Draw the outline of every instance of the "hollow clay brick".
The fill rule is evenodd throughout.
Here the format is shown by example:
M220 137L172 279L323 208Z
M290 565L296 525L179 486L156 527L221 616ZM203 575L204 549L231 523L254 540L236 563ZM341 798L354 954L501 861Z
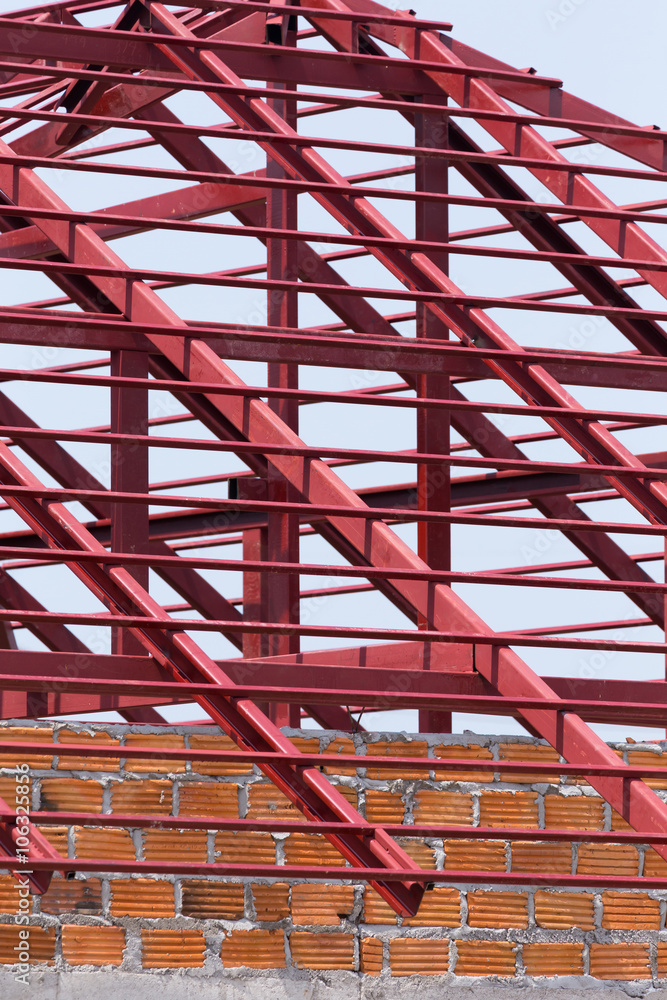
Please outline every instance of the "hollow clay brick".
M111 896L110 911L113 917L126 916L140 918L148 917L152 919L173 917L175 912L173 883L164 880L137 878L139 879L114 879L110 881L110 890Z
M527 743L526 744L500 743L498 749L498 756L501 761L512 761L533 762L541 764L559 762L559 755L552 747ZM517 784L528 784L538 782L549 782L556 783L561 779L557 769L549 772L500 772L500 780Z
M197 919L214 919L237 920L242 919L244 915L244 888L242 884L220 882L212 880L202 880L186 879L181 882L181 910L183 915L189 917Z
M511 977L515 975L515 948L510 942L494 941L474 940L476 941L460 941L456 942L457 959L455 969L455 974L461 976L488 976Z
M513 841L511 845L511 870L517 872L553 872L567 874L571 872L572 858L572 850L571 845L567 843Z
M41 784L40 809L45 811L66 812L89 812L100 813L102 808L103 786L99 782L91 780L73 779L65 776L55 779L44 779Z
M269 885L252 884L252 894L257 921L277 921L289 917L289 886L285 883L274 883Z
M160 830L155 829L143 831L143 851L145 860L186 861L207 861L207 835L205 831L182 830Z
M122 860L135 860L136 852L134 844L129 832L123 829L75 828L75 857L83 859L103 858L105 857Z
M423 789L415 794L414 815L414 821L416 825L438 824L449 825L472 825L472 796L465 794L443 790Z
M58 769L62 770L105 771L110 772L119 770L119 757L103 757L59 755ZM56 745L56 754L58 744L85 744L92 749L96 745L109 745L116 746L120 745L120 740L112 738L109 734L102 732L97 732L93 734L62 729L58 733L58 739Z
M449 942L444 939L433 940L412 938L393 938L390 942L390 965L391 975L397 977L416 975L443 975L447 973L449 965Z
M380 939L373 937L362 938L360 945L360 970L362 974L369 976L376 976L381 974L383 966L383 943Z
M647 979L651 977L648 945L638 942L634 943L616 943L612 944L592 943L590 947L590 975L598 979L621 980Z
M299 969L324 970L341 970L354 971L355 966L354 957L354 936L350 934L338 933L319 934L305 931L293 931L290 937L290 949L294 966Z
M528 926L527 894L522 893L483 891L468 892L468 924L472 927L503 928L524 928Z
M238 790L236 785L232 784L213 782L189 782L180 784L179 791L179 816L212 816L220 818L238 818Z
M193 758L191 764L193 773L214 776L223 776L246 775L254 772L252 763L212 761L197 760ZM233 751L238 750L237 746L227 735L203 735L189 735L189 744L191 749L202 750Z
M50 927L46 929L32 925L27 928L29 932L28 942L29 946L29 964L45 963L49 965L54 965L55 939L55 927ZM9 924L0 924L0 964L14 964L18 962L16 946L22 944L25 939L19 936L20 929L25 929L14 923Z
M460 894L458 890L444 887L437 887L425 893L416 915L404 918L402 926L407 927L456 927L460 925Z
M113 783L111 787L111 798L112 812L120 814L172 815L172 782L165 780L135 780L126 777L123 781Z
M506 859L506 849L503 841L461 840L456 839L444 841L445 853L445 869L452 870L474 870L505 871L507 866Z
M102 913L101 884L99 879L91 878L68 880L54 877L46 893L40 896L40 912L51 914L78 913L90 915L98 915Z
M604 830L604 805L601 799L583 795L566 797L546 794L545 799L545 827L555 829L592 830Z
M604 844L583 844L579 846L578 857L577 874L626 875L638 875L638 851L633 845L609 844Z
M602 895L603 910L602 927L614 930L658 930L660 926L660 904L658 900L650 898L647 893L633 893L606 891Z
M454 759L475 760L492 760L493 756L488 748L475 746L449 745L435 746L434 755L440 760ZM477 770L454 770L435 767L435 781L452 781L465 782L488 783L494 781L494 772Z
M551 892L539 889L535 894L534 900L535 914L535 921L538 926L547 929L569 929L575 927L585 930L590 930L594 928L594 897L586 893Z
M559 942L543 943L524 943L523 950L523 960L526 972L531 977L577 976L583 974L583 945L579 944Z
M198 930L142 929L141 933L142 951L142 964L144 968L174 968L203 967L205 958L205 941L203 933Z
M125 739L125 745L128 749L128 756L125 762L125 770L137 773L178 773L186 771L186 762L182 760L170 760L160 757L144 759L131 757L131 746L170 749L176 750L184 748L184 737L176 734L157 734L129 733Z
M110 965L121 965L123 958L123 953L125 946L125 929L118 927L70 925L62 926L62 945L63 955L67 963L74 966L85 965L101 966Z
M239 864L247 862L250 857L256 864L274 864L276 857L275 844L270 834L259 832L249 832L219 831L215 837L215 850L217 859L233 864Z
M284 934L283 930L242 930L234 931L227 935L222 943L221 950L222 963L225 968L232 968L243 967L260 969L265 968L284 968L286 963L285 955Z
M508 827L531 828L538 827L538 797L536 792L499 792L483 791L480 796L480 827Z
M317 884L300 884L292 887L291 910L293 923L300 925L311 925L338 926L342 918L350 916L354 907L354 887L344 885L335 885L327 886L326 891L322 892L322 886Z
M414 741L379 741L366 744L366 759L379 756L396 757L427 757L428 746L425 741L412 740ZM408 767L400 769L389 769L378 766L370 766L369 762L366 766L366 778L373 780L415 779L415 775L423 775L424 779L428 777L428 771L418 772Z

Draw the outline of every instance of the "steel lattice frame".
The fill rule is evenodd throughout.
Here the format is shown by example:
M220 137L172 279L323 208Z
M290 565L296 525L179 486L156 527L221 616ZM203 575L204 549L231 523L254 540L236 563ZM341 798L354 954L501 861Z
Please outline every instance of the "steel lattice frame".
M422 731L448 731L453 710L512 716L552 744L637 831L612 838L649 841L667 859L667 805L642 781L653 772L625 767L590 726L591 721L665 725L667 684L539 676L520 656L522 648L664 654L665 642L586 637L602 629L664 625L666 588L643 567L662 560L667 510L667 454L635 455L625 443L635 430L665 425L659 413L594 409L578 402L569 389L667 390L667 308L642 308L633 289L667 293L667 251L640 226L665 224L667 198L618 207L604 192L610 181L665 181L666 132L635 126L566 93L559 81L512 68L453 39L441 25L364 0L210 0L201 7L134 0L121 8L105 0L71 0L0 17L0 266L4 275L57 287L54 297L2 305L2 344L62 350L68 362L2 370L0 482L7 527L0 536L0 688L3 719L117 709L131 722L162 721L155 707L195 701L276 784L400 914L416 912L426 882L475 880L471 872L422 872L393 839L398 829L366 822L331 785L312 755L298 754L279 728L307 716L330 728L352 729L350 709L418 708ZM572 589L627 595L642 618L494 632L453 589L457 584ZM482 548L491 529L554 529L581 552L575 561L466 572L451 569L451 528L474 525ZM324 447L310 406L353 404L375 417L396 410L415 433L413 448L361 449L350 423L328 428ZM299 614L300 597L376 592L408 621L403 628L313 624ZM468 255L556 275L553 289L500 296L466 293L449 276ZM43 428L11 398L18 379L36 394L65 391L73 409L93 391L111 401L109 425ZM614 333L600 352L522 345L516 332L525 311L535 324L557 317L590 317ZM152 268L141 239L153 231L188 255L193 240L236 241L238 266L215 271ZM44 889L53 870L239 872L235 866L66 861L32 828L31 858L36 892ZM152 194L99 210L75 209L57 193L65 185L123 185L130 179ZM155 482L147 460L161 451L204 456L208 474ZM361 371L370 373L362 388L300 388L299 365L308 372ZM220 304L243 290L268 304L260 320L221 321ZM41 604L54 565L79 581L64 612ZM213 316L184 320L172 305L189 287L211 296ZM630 512L624 522L593 520L581 505L621 498ZM80 444L108 449L110 487L75 452ZM6 868L14 868L15 815L4 805L0 838ZM111 631L112 653L94 652L78 635L93 626ZM332 558L299 563L301 537L314 535ZM168 605L148 593L149 568L185 603ZM542 429L509 437L498 419L529 415ZM578 876L494 875L494 881L575 884ZM415 836L489 836L490 830L410 827ZM207 573L227 571L242 585L242 597L225 596ZM265 153L266 168L243 170L241 153L226 164L221 150ZM261 826L254 821L173 820L176 828ZM220 660L207 654L209 633L225 636L238 652ZM416 475L416 483L382 483L387 464ZM333 167L362 158L383 166L355 175ZM157 418L148 402L158 390L176 402ZM360 469L370 486L354 491L340 466ZM297 869L306 877L349 877L350 869ZM474 229L450 230L452 211L474 215ZM342 578L304 593L299 577ZM250 384L240 378L243 362L262 362ZM511 390L512 402L489 402L494 386ZM307 326L298 319L305 302L321 319ZM380 117L382 142L359 125ZM414 548L398 525L418 525ZM303 824L273 822L262 829L304 829ZM41 823L69 821L65 813L38 817ZM462 178L472 193L457 194L452 177ZM631 538L659 550L631 552ZM302 636L323 648L299 651ZM95 815L95 825L128 819ZM96 353L72 362L72 349ZM521 761L503 769L541 769ZM568 150L588 146L583 162ZM123 754L95 746L95 756Z

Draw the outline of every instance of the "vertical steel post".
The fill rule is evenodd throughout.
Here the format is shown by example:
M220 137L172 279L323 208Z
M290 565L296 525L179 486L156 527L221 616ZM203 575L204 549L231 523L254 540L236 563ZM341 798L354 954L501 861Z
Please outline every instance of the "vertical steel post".
M126 443L112 442L111 447L111 487L112 491L147 493L149 485L149 448ZM149 535L149 517L147 504L116 503L112 505L111 526L111 549L115 552L137 553L147 550ZM114 386L111 390L111 431L128 435L148 434L148 390L141 388L125 388ZM148 356L141 352L119 350L111 353L111 375L119 377L148 378ZM112 628L112 652L120 654L144 654L144 649L126 628ZM133 565L128 571L144 589L148 589L149 567Z
M417 475L418 506L420 510L449 511L451 503L450 468L446 462L441 465L419 465ZM450 452L450 420L449 411L420 407L417 411L417 450L447 456ZM451 525L421 521L418 526L418 554L433 569L451 569ZM449 231L448 204L419 201L415 202L416 240L447 242ZM415 161L415 190L439 193L448 193L448 162L436 157L416 156ZM445 148L447 144L447 119L434 112L415 115L415 141L418 148ZM425 303L416 303L417 339L448 339L449 334L446 326ZM423 398L450 398L450 378L446 375L423 374L417 377L417 394ZM451 712L424 710L419 711L419 727L421 732L451 732L452 722ZM431 255L444 274L448 272L449 254L443 252ZM433 619L430 615L420 615L419 624L422 629L433 628ZM431 669L431 647L427 645L424 651L424 668Z
M271 586L266 588L266 620L284 623L298 623L300 618L300 577L294 573L272 577ZM273 513L268 515L266 557L268 561L299 562L299 519L285 514ZM267 276L269 280L298 281L298 249L295 241L270 237L267 241ZM266 203L267 226L273 229L296 231L298 224L297 196L294 191L276 187L268 189ZM267 293L267 325L281 328L296 329L298 325L298 295L296 290L269 289ZM287 5L275 4L280 16L267 18L267 41L286 46L296 46L296 15L283 12ZM299 388L299 369L297 364L268 363L268 386L291 389ZM299 408L297 399L274 398L268 404L289 428L298 433ZM274 501L298 500L298 495L269 464L268 499ZM300 708L295 705L272 704L268 710L269 717L279 726L291 725L297 728L300 724ZM270 636L268 640L268 655L281 655L299 652L299 635ZM270 97L268 105L293 128L297 127L297 102ZM267 154L267 177L284 179L286 172ZM287 84L276 82L272 84L276 90L287 88Z

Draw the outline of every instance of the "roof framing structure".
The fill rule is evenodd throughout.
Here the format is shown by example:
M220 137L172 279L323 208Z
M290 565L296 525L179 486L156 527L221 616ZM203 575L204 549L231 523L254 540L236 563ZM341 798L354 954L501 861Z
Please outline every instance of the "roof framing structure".
M666 419L650 393L667 391L667 252L659 241L667 198L619 205L609 192L665 179L666 132L634 125L566 93L560 81L513 68L454 39L448 26L362 0L207 0L206 5L60 0L0 17L0 271L10 277L0 308L3 357L0 398L0 710L4 719L116 711L133 723L164 721L158 710L194 702L304 813L303 827L319 829L399 914L413 914L434 874L422 870L393 839L398 830L362 819L308 755L299 755L281 730L307 717L330 729L359 729L358 713L415 708L422 731L448 732L453 711L514 717L558 750L572 773L583 774L635 832L667 859L667 806L643 780L650 774L623 765L593 727L599 723L666 724L667 681L540 675L521 653L549 649L567 665L574 651L665 659L665 585L650 571L663 562L667 515L667 453L654 447ZM488 599L508 611L507 587L579 592L625 602L626 618L492 628ZM511 566L485 565L486 540L502 530L563 540L570 558L527 562L522 544ZM35 892L43 891L53 870L144 871L146 863L64 860L32 824L30 854ZM0 848L12 869L18 817L3 803ZM453 557L461 532L475 529L476 570ZM549 332L574 322L575 335L564 345ZM413 828L414 835L458 835L452 827ZM42 824L67 822L60 813L35 817ZM622 514L596 516L603 502ZM233 865L199 868L234 875Z

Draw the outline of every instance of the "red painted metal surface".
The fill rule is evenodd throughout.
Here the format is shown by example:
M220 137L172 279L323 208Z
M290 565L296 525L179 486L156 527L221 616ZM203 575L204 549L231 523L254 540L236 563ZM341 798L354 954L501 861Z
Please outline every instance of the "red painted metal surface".
M513 68L444 34L452 28L366 0L209 0L204 8L131 0L119 15L110 0L60 2L0 16L0 270L11 279L1 301L0 427L0 714L3 719L115 710L130 722L152 722L175 705L196 703L251 758L399 913L413 913L434 873L421 871L396 842L394 827L366 823L319 770L315 756L297 755L280 728L306 718L332 729L357 729L378 710L416 709L421 731L450 731L453 711L516 718L559 750L564 773L583 774L638 833L613 837L649 841L667 858L667 806L643 781L653 772L624 766L591 726L601 723L665 726L667 710L664 675L666 587L654 575L667 529L667 458L660 435L667 419L652 393L667 391L667 252L650 233L667 220L665 199L617 205L608 185L664 181L665 132L636 126L564 92L560 81ZM643 657L642 680L573 675L577 654ZM30 854L38 892L64 861L32 827ZM15 819L0 801L0 853L11 869ZM520 619L522 594L555 593L539 620ZM68 870L146 871L146 863L122 864L67 861ZM564 601L575 590L582 603L606 595L618 612L591 603L570 618ZM557 676L539 676L543 650L559 656ZM298 870L308 877L342 877L342 869ZM541 764L517 762L502 769L540 771ZM230 865L195 868L237 875Z

